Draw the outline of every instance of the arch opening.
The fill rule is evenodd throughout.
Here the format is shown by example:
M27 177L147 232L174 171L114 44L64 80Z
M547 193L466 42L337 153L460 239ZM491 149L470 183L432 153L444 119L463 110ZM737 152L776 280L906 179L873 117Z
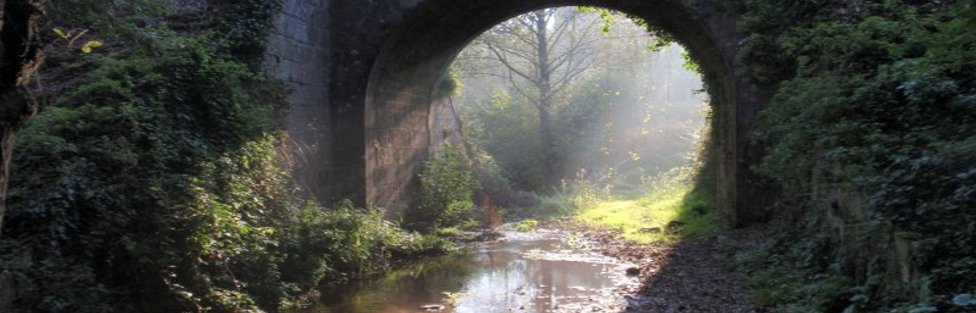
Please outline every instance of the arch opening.
M735 213L736 157L736 83L732 70L734 54L726 47L734 30L735 14L702 13L700 9L678 1L578 0L501 1L483 0L458 1L430 0L421 3L407 15L402 27L396 30L386 42L372 68L366 93L364 165L367 203L384 208L396 213L409 208L416 185L416 175L430 151L429 109L434 100L437 87L450 65L461 51L475 38L492 27L521 14L544 8L567 6L595 6L621 12L644 20L657 29L674 37L700 65L713 108L713 145L708 162L713 165L714 197L725 212ZM716 32L715 28L728 29L729 33Z

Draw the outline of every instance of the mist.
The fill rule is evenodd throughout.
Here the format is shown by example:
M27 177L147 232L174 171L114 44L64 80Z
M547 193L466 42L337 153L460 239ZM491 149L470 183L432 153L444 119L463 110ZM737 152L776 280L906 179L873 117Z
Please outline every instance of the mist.
M574 53L577 63L586 65L571 80L551 82L532 77L533 70L538 73L537 50L524 40L517 23L502 24L478 38L462 52L451 69L463 87L453 101L465 125L465 139L498 167L500 174L517 190L544 191L566 180L583 179L605 183L622 192L639 189L644 182L675 168L694 163L705 128L708 107L701 76L688 64L684 48L674 43L663 45L643 27L622 16L603 18L597 12L584 12L574 8L559 8L552 11L546 33L562 27L574 31L565 37L586 38L573 42L554 41L547 43L553 51L551 58L570 58L569 53ZM537 86L566 85L561 91L546 96L546 107L539 106ZM550 114L552 134L547 141L540 124L540 113ZM566 76L576 73L577 68L565 69ZM561 69L550 70L558 77Z

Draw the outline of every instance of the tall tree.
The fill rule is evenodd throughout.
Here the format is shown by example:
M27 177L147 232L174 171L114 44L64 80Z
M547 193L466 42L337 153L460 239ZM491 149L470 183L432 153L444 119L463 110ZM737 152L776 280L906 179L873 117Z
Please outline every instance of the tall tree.
M575 9L565 8L553 8L531 12L502 23L481 36L475 44L485 47L487 57L501 65L504 73L498 73L506 78L516 93L530 102L537 110L540 124L539 129L546 166L546 175L550 183L561 178L564 159L557 150L557 140L554 123L554 109L565 101L568 91L577 77L591 69L597 59L599 35L596 34L598 19L587 18Z
M44 59L37 39L36 26L38 19L44 14L43 10L46 0L0 0L0 61L0 229L2 229L3 216L5 211L9 171L15 135L38 111L38 104L30 95L28 88L33 76Z

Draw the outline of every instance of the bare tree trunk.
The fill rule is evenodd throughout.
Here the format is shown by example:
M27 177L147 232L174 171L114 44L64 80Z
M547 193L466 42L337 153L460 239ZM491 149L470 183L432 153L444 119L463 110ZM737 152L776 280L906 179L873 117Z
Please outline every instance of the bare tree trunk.
M0 61L0 230L2 230L3 217L5 210L11 158L16 133L37 113L38 104L29 93L28 86L43 60L43 54L37 40L36 25L38 20L44 13L43 8L46 0L0 0Z
M546 166L546 179L549 184L555 184L560 177L560 163L556 145L556 139L551 111L552 83L548 31L548 14L544 11L535 11L535 26L537 61L539 98L536 104L539 113L540 129L539 127L543 155Z
M554 130L553 114L548 108L540 106L538 110L540 124L539 128L544 160L546 165L546 177L549 184L555 184L558 180L562 178L562 159L557 150L556 143L556 137Z

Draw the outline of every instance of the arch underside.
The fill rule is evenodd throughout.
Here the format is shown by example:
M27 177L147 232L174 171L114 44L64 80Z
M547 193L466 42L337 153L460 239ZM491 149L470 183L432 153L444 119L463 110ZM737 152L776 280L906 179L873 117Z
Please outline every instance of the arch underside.
M726 212L736 212L736 187L743 177L737 176L736 169L744 166L738 157L744 144L740 138L742 113L737 107L737 100L742 97L741 84L733 72L735 49L735 13L712 7L696 7L683 1L597 0L427 0L421 2L405 15L404 21L386 41L371 71L365 99L365 144L364 165L367 203L399 213L410 206L417 183L416 175L432 144L430 134L430 107L434 99L434 88L457 55L471 40L495 25L520 14L543 8L562 6L596 6L611 9L644 19L654 26L671 34L701 64L714 109L715 152L711 161L715 163L716 199Z

